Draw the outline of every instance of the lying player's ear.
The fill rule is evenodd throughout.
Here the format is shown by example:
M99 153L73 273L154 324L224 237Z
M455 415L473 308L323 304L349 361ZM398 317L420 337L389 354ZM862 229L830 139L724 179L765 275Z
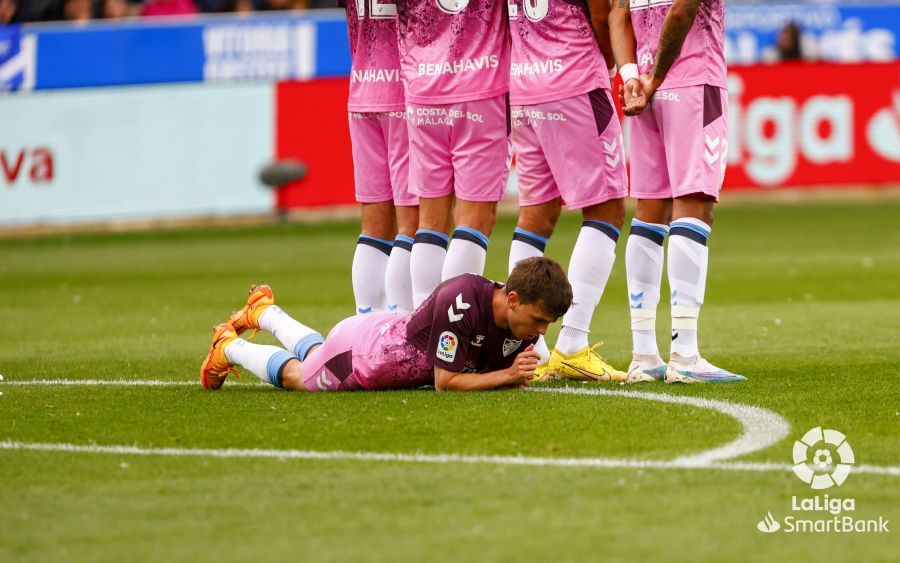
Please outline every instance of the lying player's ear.
M507 303L510 309L514 309L517 308L520 302L518 293L515 291L511 291L507 293Z

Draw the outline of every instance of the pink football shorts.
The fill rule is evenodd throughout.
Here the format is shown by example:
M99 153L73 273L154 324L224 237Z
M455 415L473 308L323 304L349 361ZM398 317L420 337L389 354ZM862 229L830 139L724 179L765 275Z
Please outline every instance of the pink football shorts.
M726 90L708 85L698 85L657 91L650 106L631 121L631 196L638 199L665 199L697 193L706 194L718 200L727 162L728 134L728 103Z
M507 94L492 98L444 105L424 105L409 103L407 112L410 143L410 191L421 197L436 198L454 194L461 200L480 202L496 202L502 198L509 174L510 158L508 106Z
M371 313L347 318L336 325L330 332L322 345L314 349L302 363L302 372L305 386L309 391L368 390L413 388L433 384L433 366L426 361L424 354L415 350L406 338L406 328L410 317L387 313Z
M626 196L628 188L623 144L620 125L609 89L596 89L591 92L560 100L512 108L512 140L515 151L520 206L537 205L560 197L569 209L580 209Z
M356 198L359 203L374 203L392 201L399 206L418 206L418 198L409 192L409 144L405 112L379 112L369 113L349 112L349 123L354 169Z

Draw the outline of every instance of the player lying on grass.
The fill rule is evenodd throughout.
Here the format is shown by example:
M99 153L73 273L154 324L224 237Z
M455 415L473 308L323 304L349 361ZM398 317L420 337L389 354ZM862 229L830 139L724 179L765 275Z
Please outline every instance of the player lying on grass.
M533 349L538 336L546 333L547 327L569 309L572 299L572 289L561 266L548 258L536 257L519 262L504 285L473 274L465 274L443 282L416 311L406 317L384 312L358 315L337 323L325 339L316 331L293 319L275 304L271 288L265 284L252 288L246 306L215 328L211 348L199 372L203 389L219 389L236 366L242 366L264 381L283 389L317 391L398 389L434 385L437 390L482 390L526 386L534 377L540 356ZM271 332L285 347L253 344L237 336L248 329Z

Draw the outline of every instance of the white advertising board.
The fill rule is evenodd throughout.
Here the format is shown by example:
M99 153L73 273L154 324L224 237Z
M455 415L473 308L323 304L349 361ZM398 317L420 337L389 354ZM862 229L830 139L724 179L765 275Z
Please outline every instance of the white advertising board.
M57 225L126 220L147 220L198 216L264 213L274 209L274 194L255 180L259 168L274 155L274 96L272 84L201 85L197 84L36 92L0 97L0 226Z

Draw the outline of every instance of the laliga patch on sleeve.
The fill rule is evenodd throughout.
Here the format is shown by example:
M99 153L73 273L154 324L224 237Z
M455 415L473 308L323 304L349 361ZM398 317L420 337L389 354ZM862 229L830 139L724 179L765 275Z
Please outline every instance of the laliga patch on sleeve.
M438 344L436 351L436 356L440 359L446 362L453 362L455 358L458 345L458 337L453 332L445 331L440 334Z

